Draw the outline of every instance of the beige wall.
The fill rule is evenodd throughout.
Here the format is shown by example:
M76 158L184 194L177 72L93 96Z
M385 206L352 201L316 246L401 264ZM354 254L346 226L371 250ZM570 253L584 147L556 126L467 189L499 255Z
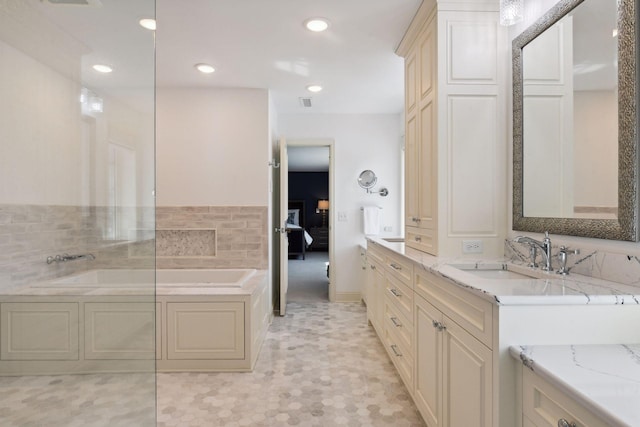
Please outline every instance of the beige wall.
M157 171L157 206L267 206L269 197L269 179L270 171L267 165L270 154L269 133L269 108L268 91L259 89L167 89L159 88L157 92L157 124L156 147Z

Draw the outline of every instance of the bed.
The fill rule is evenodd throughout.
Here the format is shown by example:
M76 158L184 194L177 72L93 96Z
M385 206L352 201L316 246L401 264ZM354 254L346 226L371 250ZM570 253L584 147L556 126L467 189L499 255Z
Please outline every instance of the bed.
M286 226L288 234L288 239L289 243L288 252L289 256L300 256L301 254L303 260L305 259L306 249L311 243L313 240L305 228L305 202L302 200L289 200L288 205L288 218Z

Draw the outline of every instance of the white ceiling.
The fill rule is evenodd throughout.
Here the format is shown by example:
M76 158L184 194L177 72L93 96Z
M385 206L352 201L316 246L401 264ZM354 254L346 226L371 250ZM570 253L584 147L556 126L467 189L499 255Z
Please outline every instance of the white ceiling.
M189 87L262 88L271 90L277 113L400 113L403 105L403 60L393 53L422 0L155 0L155 10L158 26L156 33L156 84L160 87ZM101 0L102 7L54 5L45 0L26 0L50 20L87 46L90 52L83 56L83 82L92 89L107 90L122 97L133 93L136 88L146 88L153 85L153 34L138 25L138 19L154 15L154 0ZM332 24L325 33L312 33L304 28L303 23L306 19L318 16L328 18ZM112 64L115 71L108 75L98 75L89 67L96 62ZM194 69L194 65L201 62L211 63L218 71L205 76ZM321 84L325 89L317 95L305 91L308 84ZM312 97L312 107L306 109L300 106L299 97Z
M242 87L271 89L277 113L399 113L403 106L403 60L393 53L422 0L157 0L157 85L162 86L215 87ZM318 16L328 18L331 23L329 30L323 33L312 33L303 27L305 19ZM195 72L193 65L200 62L210 63L218 69L214 74L205 76ZM325 89L317 95L305 91L308 84L321 84ZM306 109L300 106L299 97L310 97L314 106Z

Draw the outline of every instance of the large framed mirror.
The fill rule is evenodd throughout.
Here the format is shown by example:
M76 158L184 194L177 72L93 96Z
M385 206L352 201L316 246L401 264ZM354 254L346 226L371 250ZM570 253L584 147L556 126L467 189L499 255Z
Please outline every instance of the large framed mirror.
M637 57L636 0L562 0L513 41L513 226L515 230L629 241L638 241L638 134L636 61Z

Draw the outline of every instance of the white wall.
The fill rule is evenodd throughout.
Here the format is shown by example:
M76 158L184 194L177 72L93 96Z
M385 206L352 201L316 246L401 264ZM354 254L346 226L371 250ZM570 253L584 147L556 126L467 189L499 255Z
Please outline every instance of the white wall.
M336 294L355 292L360 292L358 273L360 266L358 245L366 242L363 231L361 206L377 205L383 208L383 227L391 227L392 231L381 232L381 236L398 236L403 234L401 227L401 205L403 189L401 185L401 122L400 115L363 115L301 114L299 115L280 115L278 122L279 135L287 139L305 139L326 138L335 140L335 193L331 202L331 220L334 225L335 249L334 258L336 262L335 270ZM367 193L357 185L358 174L365 169L372 169L379 178L375 190L384 186L390 191L387 197ZM338 221L338 213L346 213L346 221Z
M157 133L156 138L157 182L157 205L166 206L267 206L269 202L269 189L270 171L266 163L270 157L269 102L268 90L258 89L179 89L157 88Z
M552 236L554 245L565 245L574 248L582 249L583 253L587 250L596 250L640 256L640 244L633 242L625 242L567 236ZM509 28L509 46L511 46L511 41L542 15L550 8L557 3L555 0L540 0L533 2L531 1L525 2L525 6L524 21L514 26ZM542 234L529 233L513 230L511 221L512 189L510 185L509 190L509 220L510 238L516 235L529 235L540 238ZM508 168L512 177L512 150L511 148L508 159ZM512 114L509 114L509 128L510 140L512 140ZM511 86L512 79L509 79L509 93L512 93ZM509 68L509 74L511 77L511 68Z

